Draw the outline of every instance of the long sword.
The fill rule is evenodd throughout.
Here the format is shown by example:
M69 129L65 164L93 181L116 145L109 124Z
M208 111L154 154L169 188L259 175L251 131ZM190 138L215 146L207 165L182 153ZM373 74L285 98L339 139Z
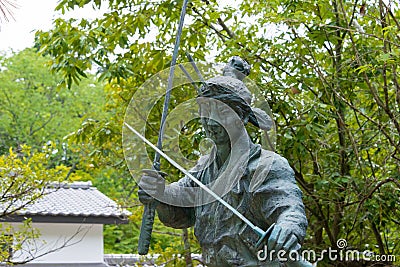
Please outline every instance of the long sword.
M184 0L181 11L177 34L176 36L173 55L172 56L171 66L168 81L168 85L165 97L163 110L161 119L161 123L158 137L157 146L158 148L162 148L162 142L168 109L173 82L175 66L177 58L181 35L183 27L184 19L186 12L186 7L189 0ZM151 237L154 221L155 214L155 210L154 203L149 204L145 205L143 214L142 218L142 222L140 232L138 246L138 253L141 255L146 255L149 249ZM160 157L159 153L156 153L153 163L153 168L158 171L160 170Z
M153 144L126 122L124 122L125 126L141 139L143 141L153 149L175 167L183 173L199 186L200 188L204 190L208 193L227 208L232 212L244 222L257 234L259 238L255 246L255 247L259 247L267 235L269 235L273 228L274 224L269 227L267 231L263 231L262 229L255 225L248 219L244 215L239 212L233 207L214 192L206 186L199 180L189 173L186 169L182 167L162 151L158 147Z

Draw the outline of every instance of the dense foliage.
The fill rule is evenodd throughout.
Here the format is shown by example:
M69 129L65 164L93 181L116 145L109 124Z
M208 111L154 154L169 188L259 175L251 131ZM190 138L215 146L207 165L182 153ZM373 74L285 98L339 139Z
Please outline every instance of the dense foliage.
M4 154L11 147L16 148L23 144L28 144L35 149L40 149L44 145L50 145L49 141L54 142L58 151L53 153L60 155L59 161L67 162L71 161L70 150L64 140L66 136L79 126L83 120L91 119L93 120L100 119L106 116L100 112L105 104L105 98L101 86L93 80L88 79L83 83L69 90L60 90L60 77L51 74L45 65L49 59L38 56L37 52L31 49L27 49L10 57L0 57L0 82L1 86L0 99L0 154Z
M32 238L37 238L40 242L40 233L31 226L29 218L23 225L16 227L5 222L7 217L31 204L41 197L49 183L75 180L84 180L93 179L89 172L91 168L85 165L80 159L81 151L77 145L69 143L63 138L74 129L78 128L83 120L90 118L100 118L107 116L100 111L105 102L103 91L100 85L92 80L88 79L78 87L76 86L69 91L57 89L60 78L50 73L45 65L48 59L40 56L32 49L25 50L8 56L0 57L0 177L0 262L12 262L16 260L10 257L10 252L16 255L22 250L28 248L21 246ZM32 257L16 259L24 262L33 260ZM48 253L47 250L40 253Z
M400 42L399 4L391 1L345 1L341 0L303 1L241 1L236 5L220 5L214 0L196 0L190 2L181 46L198 60L203 60L211 52L222 62L232 55L239 55L247 59L253 66L251 77L262 88L274 114L277 127L277 151L288 159L296 173L296 178L303 191L310 226L304 247L320 250L335 246L338 239L345 238L350 246L361 251L368 249L380 254L399 254L400 248L399 221L400 213L395 207L399 205L400 187L400 86L398 81ZM134 207L133 223L138 225L141 211L135 196L134 182L124 164L121 141L121 130L124 112L135 90L148 78L169 65L180 9L181 1L134 1L116 0L105 2L98 0L61 0L57 9L63 11L88 5L98 8L102 5L108 5L108 11L95 20L55 20L53 30L37 33L37 45L42 53L52 57L51 69L62 76L61 86L70 87L86 76L88 70L97 68L100 81L105 79L108 98L106 109L112 117L98 120L87 120L72 138L86 145L92 156L88 161L95 166L104 188L120 199L124 199ZM129 253L135 250L135 240L125 245L124 233L129 233L132 228L108 229L111 238L106 245L108 250ZM154 252L173 247L160 235L155 235ZM165 172L176 173L173 169L165 168ZM181 62L185 58L181 49Z
M109 85L105 88L88 73L85 80L67 90L61 87L62 79L59 75L50 73L46 65L50 58L40 56L35 49L27 49L23 51L0 58L1 69L0 74L1 93L0 104L0 175L1 179L0 218L0 262L14 261L8 256L11 250L15 255L30 238L40 238L40 233L31 227L30 220L26 221L23 227L16 229L11 225L3 222L2 218L13 214L41 197L44 189L50 182L64 181L89 180L103 192L128 208L133 208L132 224L119 226L111 225L105 227L105 250L109 253L130 253L136 250L141 210L136 199L135 183L130 175L126 173L121 160L113 161L114 150L118 150L113 140L108 141L109 136L115 136L119 139L120 132L109 118L117 117ZM181 239L182 233L168 230L159 223L155 228L155 238L158 251L168 251L159 261L170 261L173 254L184 250L184 245L167 248L171 241L178 245ZM109 153L110 161L104 160ZM182 260L176 258L173 262ZM105 96L107 92L108 102Z

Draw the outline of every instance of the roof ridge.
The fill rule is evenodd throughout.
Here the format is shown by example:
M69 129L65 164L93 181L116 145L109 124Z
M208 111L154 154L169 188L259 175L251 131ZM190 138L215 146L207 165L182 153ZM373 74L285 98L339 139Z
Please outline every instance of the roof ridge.
M87 189L94 188L91 181L76 181L71 183L65 182L61 182L53 181L55 182L51 182L45 187L55 189Z

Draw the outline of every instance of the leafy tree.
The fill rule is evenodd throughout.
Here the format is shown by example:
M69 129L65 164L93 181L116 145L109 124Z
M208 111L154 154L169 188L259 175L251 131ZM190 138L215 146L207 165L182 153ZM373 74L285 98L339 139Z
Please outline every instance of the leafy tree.
M14 227L10 224L5 222L6 217L12 215L33 203L38 199L43 196L45 187L51 182L63 181L67 175L68 171L68 167L60 165L55 168L48 168L48 154L41 152L35 152L26 146L22 146L18 153L10 148L9 153L0 156L0 188L2 189L0 199L0 262L13 264L18 263L24 263L32 260L35 258L26 258L21 262L15 262L12 256L25 249L24 244L30 239L35 239L40 238L40 233L32 227L30 219L26 219L20 227ZM31 251L31 256L37 252Z
M392 1L362 1L347 2L342 0L302 1L279 1L257 2L244 0L235 6L220 6L213 0L194 0L188 7L188 22L183 33L181 45L199 60L204 60L211 49L222 62L237 53L253 64L251 78L262 88L274 114L278 130L278 152L287 157L295 172L297 180L303 190L309 221L309 231L304 247L320 250L336 246L338 238L346 238L351 246L361 251L368 249L380 254L400 254L399 211L394 208L399 205L400 187L400 88L398 80L400 15L399 4ZM120 131L124 110L134 92L147 78L169 65L173 43L179 17L179 1L130 1L117 0L108 2L108 11L94 21L55 19L53 30L37 33L37 44L43 53L51 56L53 61L52 70L60 72L69 86L83 77L82 72L93 67L98 67L99 78L108 80L109 107L116 117L111 124L94 123L88 131L81 131L79 135L90 135L102 162L114 162L126 176L130 177L122 161ZM100 1L62 0L56 9L63 11L91 4L96 8L105 3ZM110 129L110 135L97 135L104 129ZM340 265L340 262L329 262L326 258L322 264ZM105 153L110 146L114 147L112 153Z
M51 74L45 65L49 59L40 56L32 49L28 49L8 57L0 58L1 69L0 74L0 82L2 86L0 102L0 154L5 153L10 146L16 148L23 144L27 144L37 149L50 142L55 142L57 146L52 157L64 163L71 161L71 152L63 138L80 125L84 119L100 119L106 116L99 111L106 101L101 86L88 78L84 83L69 90L60 90L58 86L61 78Z
M100 112L105 103L104 93L101 85L89 77L79 86L74 86L69 91L57 88L60 78L50 73L45 65L48 59L39 55L32 49L27 49L7 57L0 57L0 165L0 262L16 263L14 258L10 257L10 252L15 254L27 248L22 245L27 244L30 239L40 239L40 233L31 227L30 220L26 220L23 226L14 228L10 224L4 223L6 217L12 215L34 202L42 196L49 182L94 179L90 174L91 166L86 166L84 161L79 159L85 151L78 146L67 142L64 137L80 126L82 121L100 119L104 118L107 114ZM21 263L33 260L33 258L25 258ZM41 253L50 253L49 250Z

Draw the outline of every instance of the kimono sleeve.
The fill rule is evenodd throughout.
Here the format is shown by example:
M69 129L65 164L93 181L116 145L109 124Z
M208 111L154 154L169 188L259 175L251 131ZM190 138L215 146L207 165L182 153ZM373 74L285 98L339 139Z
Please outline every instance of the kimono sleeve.
M165 192L166 195L171 198L174 198L175 202L182 201L182 205L176 206L170 205L163 203L159 203L157 207L157 211L159 219L165 225L173 228L180 229L187 228L193 226L195 222L195 212L194 207L187 207L187 203L194 203L195 195L191 194L191 190L187 190L188 188L192 188L196 186L192 180L189 177L185 176L178 181L170 184L166 187ZM193 176L198 177L198 166L189 171Z
M276 154L272 157L273 163L268 165L262 162L262 161L266 159L262 159L258 167L264 170L257 172L257 175L264 175L264 181L257 187L253 193L253 203L261 220L267 223L266 225L270 225L273 223L292 230L292 233L296 235L300 243L303 242L306 230L308 224L305 212L305 208L302 199L302 193L295 181L294 172L288 163L286 159Z

